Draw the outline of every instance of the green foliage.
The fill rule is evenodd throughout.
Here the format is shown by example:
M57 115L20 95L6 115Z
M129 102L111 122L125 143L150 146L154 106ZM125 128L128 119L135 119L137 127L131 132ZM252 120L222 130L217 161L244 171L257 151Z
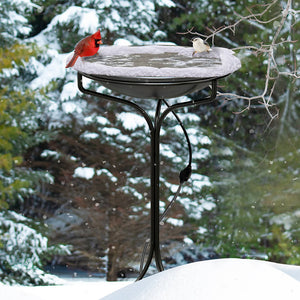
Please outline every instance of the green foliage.
M39 113L44 105L42 101L46 99L44 91L31 91L23 80L26 67L32 56L40 53L35 45L27 45L15 43L0 49L0 76L1 80L0 87L0 210L0 241L0 276L1 282L31 285L55 283L54 277L47 275L42 269L43 265L55 254L64 254L68 253L67 249L61 246L48 246L46 237L39 232L43 229L40 223L32 221L12 211L20 209L20 205L24 199L35 192L40 183L51 180L47 173L32 169L27 167L24 158L25 153L31 147L46 140L49 134L43 132L40 126Z
M28 140L29 133L31 133L34 126L32 124L33 116L36 109L35 102L35 96L33 92L29 90L15 90L9 86L9 78L5 75L5 71L13 68L26 62L32 54L32 48L28 48L22 45L16 44L6 49L0 48L1 57L0 62L0 74L5 78L0 85L0 152L0 201L1 207L8 207L7 202L14 200L17 193L26 189L30 186L30 181L23 178L21 174L24 173L20 168L23 161L22 156L25 150L29 147Z
M29 58L34 55L36 55L38 51L37 47L33 44L29 45L26 45L18 43L14 43L12 46L6 47L1 47L0 50L0 71L1 73L3 69L8 69L13 68L17 66L19 66L25 62L28 62Z
M78 41L83 38L83 37L78 34L79 28L78 21L72 19L69 23L65 24L58 24L57 29L57 37L59 41L60 46L63 52L70 52L74 50L74 41ZM87 36L91 33L86 33ZM68 34L65 33L67 32Z
M203 244L207 247L212 247L223 257L248 257L261 258L284 263L300 263L299 256L300 251L299 210L299 192L300 188L299 181L299 136L280 136L279 140L274 142L274 136L256 133L247 138L248 147L242 146L239 134L240 130L242 135L247 131L248 121L244 117L242 122L236 122L241 129L230 134L227 140L214 133L212 134L213 138L211 164L211 178L214 182L212 192L215 197L216 208L204 213L200 225L208 230L202 235L198 235L198 242ZM273 126L273 134L278 132L278 126ZM252 132L258 131L252 123ZM253 148L251 152L251 142Z
M253 97L265 94L266 98L277 106L269 108L272 113L280 111L280 119L268 127L269 117L260 101L245 102L237 97L236 101L228 101L219 96L219 102L207 107L199 109L199 115L203 116L200 126L213 142L210 148L211 155L207 166L203 166L213 183L211 190L215 200L215 209L203 212L203 218L198 224L208 230L204 233L192 238L207 247L213 247L222 257L233 256L264 257L274 261L299 263L298 254L300 250L298 225L299 195L298 165L300 144L298 140L299 122L299 80L292 76L299 67L296 57L300 53L294 42L300 39L299 23L295 14L291 11L275 41L276 45L271 51L259 52L243 49L236 51L242 63L242 68L224 80L220 81L218 90L222 92L227 91L245 97ZM260 48L269 44L276 35L286 2L273 1L265 13L268 4L261 5L252 1L229 2L215 1L178 1L179 6L172 8L166 22L161 25L170 30L169 37L178 44L190 45L191 34L176 34L190 30L206 35L211 35L210 29L217 29L237 22L240 18L259 13L256 18L242 20L233 30L225 30L214 37L214 45L232 48L247 46ZM269 56L271 52L276 62L271 59L270 78L269 85L265 84ZM292 9L299 9L299 3L292 0ZM248 104L250 108L239 114Z
M0 253L0 276L1 282L12 284L35 285L55 284L55 277L47 274L42 269L43 265L48 259L54 255L63 255L69 253L68 247L62 246L48 246L48 240L40 231L42 225L14 212L7 211L5 212L0 212L0 234L1 238Z
M51 49L53 41L62 53L71 51L75 43L85 35L80 26L80 7L96 9L105 43L110 44L118 38L127 38L131 41L149 40L157 29L161 29L167 36L167 40L190 46L191 35L177 35L190 29L206 35L211 33L208 29L217 28L234 23L242 16L262 12L266 6L256 4L249 0L241 1L192 1L174 0L178 5L173 8L161 8L156 4L156 10L139 10L139 1L110 2L100 1L73 1L35 0L36 7L29 5L26 10L10 5L10 1L4 0L6 12L14 11L26 17L22 24L32 32L25 33L19 25L13 26L7 21L8 13L1 12L0 73L0 208L19 208L18 201L31 193L45 174L37 170L49 170L55 179L43 192L43 205L27 204L39 216L50 215L58 207L83 222L68 224L64 232L56 232L56 238L63 242L69 235L81 237L74 242L78 249L99 267L105 251L110 246L110 263L115 269L124 266L132 257L136 257L146 234L149 191L148 146L148 136L142 127L131 131L123 127L117 119L121 109L117 104L102 104L87 96L70 99L73 105L79 103L80 109L72 114L57 110L60 114L54 125L61 129L56 138L47 143L42 143L47 137L38 127L42 123L37 114L41 109L41 99L49 96L58 107L62 108L67 100L57 103L65 84L76 80L70 71L65 78L56 78L42 91L33 92L25 87L35 74L28 74L25 68L31 57L40 54L45 65L51 62L52 58L35 47L16 42L16 37L34 36L46 27L56 15L60 14L76 4L79 14L65 22L57 23L45 36ZM188 231L197 243L214 248L222 257L233 256L260 257L280 262L299 263L300 242L299 223L299 142L297 138L299 127L299 80L280 75L281 71L292 72L298 69L296 43L282 43L286 40L299 41L299 24L291 14L287 22L277 38L273 53L277 66L273 62L270 74L271 78L268 88L276 81L271 99L280 111L282 118L265 134L269 120L264 108L259 101L251 102L254 108L237 115L248 103L241 100L229 101L220 97L216 103L191 110L201 117L193 123L183 122L189 127L197 128L212 140L212 144L204 146L211 152L208 158L193 158L194 175L206 174L213 186L200 189L187 183L169 217L184 219L184 227L180 228L166 223L162 228L162 241L182 240ZM286 4L277 0L260 20L244 20L232 31L228 29L215 37L213 45L234 48L241 46L259 47L270 42L278 27L277 18L268 23ZM227 79L218 82L218 90L231 92L250 97L259 95L264 91L268 57L268 52L262 53L241 49L236 53L242 61L242 68ZM178 171L186 162L162 156L161 179L161 206L166 205L170 197L170 187L178 183ZM186 154L176 123L168 119L161 138L162 146L183 159ZM96 175L90 180L74 177L74 168L88 165L98 171L104 169L118 180L113 182L107 174ZM19 277L19 282L40 283L37 276L33 281L21 269L13 270L14 264L8 265L3 258L0 267L6 268L7 272ZM193 145L194 153L201 153L201 144ZM49 148L57 154L51 157L44 156ZM107 118L105 125L97 121L100 115ZM151 102L146 101L141 103L151 111ZM113 128L120 133L114 136L107 133ZM23 252L30 256L30 247L24 247ZM202 204L210 204L211 209L203 209ZM203 233L198 233L199 226L207 230ZM48 249L45 253L39 252L42 257L52 251ZM9 238L2 240L2 250ZM158 10L159 18L154 21L154 15ZM3 34L6 25L9 38ZM293 8L297 10L299 4L293 2ZM89 118L93 118L92 122L82 123ZM122 135L131 137L130 143ZM41 226L31 223L28 227ZM122 241L114 247L117 239ZM42 240L33 235L32 239Z
M0 27L0 48L8 47L14 44L19 38L23 38L28 36L31 30L31 27L28 23L27 19L38 7L30 1L16 1L2 0L0 8L0 20L1 18Z
M32 27L30 34L30 36L34 36L41 32L42 30L46 28L53 18L64 11L66 7L73 6L73 5L82 6L82 1L78 0L59 1L55 0L35 0L34 3L39 7L27 18Z

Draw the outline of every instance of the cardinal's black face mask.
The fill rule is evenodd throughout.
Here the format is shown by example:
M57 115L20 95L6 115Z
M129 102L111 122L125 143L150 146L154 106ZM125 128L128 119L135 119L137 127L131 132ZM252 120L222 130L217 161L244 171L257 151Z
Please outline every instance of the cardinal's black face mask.
M101 39L95 39L95 46L97 49L100 45L100 43Z

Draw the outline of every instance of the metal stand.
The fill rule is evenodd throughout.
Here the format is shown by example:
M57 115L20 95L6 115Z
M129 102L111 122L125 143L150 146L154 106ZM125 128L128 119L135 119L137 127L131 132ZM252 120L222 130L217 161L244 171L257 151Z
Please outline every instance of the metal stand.
M145 264L137 279L138 280L142 279L146 273L150 265L153 258L155 259L156 267L159 272L164 270L162 263L161 255L160 251L159 226L160 213L159 212L159 189L160 167L160 157L159 153L160 137L160 131L163 121L170 112L173 112L177 109L189 106L194 106L211 102L216 98L217 88L217 79L211 79L211 94L209 97L201 99L179 103L169 106L162 112L161 107L165 99L158 99L157 102L155 117L153 123L150 117L146 112L146 111L136 104L130 101L89 90L84 88L82 82L82 74L78 72L77 76L78 80L78 88L82 93L92 95L107 101L110 101L131 106L141 114L145 119L149 127L151 138L151 230L149 254Z

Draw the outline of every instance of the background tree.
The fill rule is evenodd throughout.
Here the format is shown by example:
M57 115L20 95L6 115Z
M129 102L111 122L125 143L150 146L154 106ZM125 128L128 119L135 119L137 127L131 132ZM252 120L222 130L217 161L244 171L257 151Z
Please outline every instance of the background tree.
M226 84L235 93L218 95L222 101L211 109L204 123L217 148L211 149L213 154L211 168L218 172L213 172L216 209L208 212L202 224L209 224L208 230L203 236L199 236L200 241L204 241L207 246L214 246L218 253L226 257L243 255L265 257L272 260L285 262L298 261L296 254L299 250L297 226L298 221L296 215L297 207L290 192L297 195L297 176L299 171L295 166L295 151L297 151L298 138L295 132L299 126L299 119L294 113L298 111L298 96L299 77L296 58L299 51L295 46L299 36L299 25L296 20L299 7L292 1L281 2L275 1L263 5L248 3L234 5L235 15L230 23L231 16L220 12L230 13L231 8L216 2L201 6L201 16L219 13L218 20L224 23L211 24L197 31L197 21L189 14L178 17L173 24L177 26L185 19L192 30L185 31L180 28L184 34L182 40L188 35L199 35L207 38L214 44L234 47L242 60L243 66L238 79L234 73ZM286 169L279 161L290 162ZM242 107L246 102L246 110L251 110L248 115ZM196 5L190 2L191 8L197 9ZM294 225L288 225L284 220L288 220ZM231 114L241 110L243 114ZM211 11L214 4L218 4L218 10L216 7ZM267 125L271 119L271 127ZM291 161L286 157L294 157Z
M52 229L52 238L56 241L69 241L74 247L74 254L60 260L65 264L75 266L97 271L106 271L108 280L115 280L119 270L133 265L137 267L144 243L149 234L149 226L150 158L149 153L150 143L148 129L140 122L141 117L128 110L128 118L135 118L139 125L131 129L126 126L121 107L112 104L102 103L97 99L83 96L73 92L76 81L75 73L71 71L57 80L57 73L53 74L53 87L47 92L55 110L54 114L46 112L44 118L48 128L55 128L59 133L56 138L49 143L44 143L30 150L26 158L30 166L37 170L48 170L55 178L54 183L45 187L39 197L33 197L24 208L26 214L47 218L46 222ZM56 58L61 52L70 51L74 45L70 41L78 40L80 35L85 35L93 29L81 22L87 15L91 18L105 15L107 18L99 18L102 34L107 44L119 38L126 37L130 42L141 43L140 37L147 38L157 30L155 23L155 7L152 1L142 3L138 1L127 6L117 3L106 6L101 2L97 7L97 15L93 3L86 3L86 7L66 6L60 15L54 17L48 25L39 35L39 40L50 42L56 45ZM168 200L169 194L168 180L174 180L176 170L170 172L168 165L177 159L173 153L173 159L163 156L166 178L162 179L162 184L168 187L162 195L163 202ZM187 230L174 224L174 219L164 224L165 232L173 226L171 238L182 240ZM126 23L119 21L112 28L110 14L120 14L120 21L125 13L127 13ZM52 49L39 58L39 62L51 62L50 53L53 57ZM151 113L154 103L146 101L142 105ZM82 175L78 176L77 171L92 172L93 176L86 178ZM180 218L185 213L182 206L173 216ZM44 85L46 81L34 80L32 86ZM72 29L67 39L65 33L68 27ZM65 215L72 215L73 221L69 218L62 220ZM50 78L45 67L45 77ZM93 27L98 28L96 18ZM89 87L98 89L97 85ZM176 173L176 184L179 177ZM65 61L61 60L62 68ZM177 153L180 148L177 143Z
M299 52L295 42L299 35L299 24L295 21L299 13L298 3L289 0L285 2L273 1L264 5L255 4L251 1L236 2L206 1L117 1L113 2L72 0L65 2L38 0L33 4L29 2L16 6L15 2L4 1L1 22L1 40L11 53L19 51L28 42L36 42L42 52L31 46L32 55L15 63L15 57L9 70L5 66L2 75L4 99L10 93L20 92L22 97L27 88L34 89L27 98L47 99L48 106L44 108L39 101L32 109L32 119L23 126L26 118L20 117L22 125L13 135L12 158L24 157L21 165L12 159L13 170L30 170L30 180L34 178L33 174L46 174L50 180L49 184L39 182L39 188L18 207L27 217L43 219L49 227L51 242L67 242L73 245L72 255L56 257L56 263L107 273L107 278L113 280L128 267L138 268L138 260L149 231L147 227L149 215L149 136L141 117L129 109L81 95L77 88L75 70L65 70L65 60L73 49L75 42L101 27L104 43L108 45L115 43L139 44L166 41L191 46L190 38L198 34L215 46L234 48L242 62L242 70L219 82L219 98L212 105L183 110L178 113L189 132L193 145L193 174L162 227L162 245L165 264L174 265L214 256L237 256L260 257L283 262L297 262L298 240L297 185L299 169L297 164L299 143L297 136L299 85L297 62ZM182 145L183 136L177 122L171 117L165 121L161 139L161 212L165 208L177 188L179 171L186 166L187 149ZM14 110L7 112L5 99L3 107L11 126L19 115ZM152 116L154 101L139 101ZM87 81L84 85L101 92L110 92ZM203 91L188 96L193 99L207 93ZM14 89L4 87L14 80ZM24 101L22 110L31 111ZM3 158L3 168L11 167ZM208 246L211 251L201 251ZM39 135L40 127L45 131ZM17 186L10 189L15 193Z
M0 87L0 211L0 277L2 282L9 283L36 284L47 284L55 282L55 278L46 274L42 269L45 263L56 254L68 253L67 248L59 246L49 246L45 227L39 223L24 217L20 213L22 207L28 196L35 194L38 187L43 181L48 183L53 178L44 172L34 171L24 165L23 154L32 146L46 140L50 135L42 131L39 125L39 113L45 107L40 100L46 100L41 91L33 92L26 83L25 69L32 57L39 54L38 49L34 44L21 44L17 36L26 33L29 26L19 14L28 14L27 10L36 6L31 3L27 3L23 6L16 6L14 2L4 1L1 5L1 27L6 30L1 30L1 40L6 42L0 44L0 76L1 80Z

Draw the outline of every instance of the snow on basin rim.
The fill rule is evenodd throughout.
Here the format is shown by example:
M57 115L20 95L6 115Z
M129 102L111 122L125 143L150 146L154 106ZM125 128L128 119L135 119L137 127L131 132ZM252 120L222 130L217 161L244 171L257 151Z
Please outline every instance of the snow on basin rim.
M270 299L275 300L284 299L293 300L300 299L300 272L300 267L282 265L263 261L238 259L217 259L193 263L171 269L151 276L127 286L105 297L100 300L121 300L125 299L136 300L148 300L152 299L159 300L195 299L212 300L265 300Z
M92 62L79 57L73 68L80 72L93 75L112 76L137 77L151 77L184 78L201 78L222 77L233 73L241 67L241 63L232 50L226 48L214 47L212 51L200 54L202 59L207 55L207 57L215 55L222 61L219 65L209 65L205 67L193 66L182 68L177 72L174 71L177 67L164 67L160 68L148 66L129 67L123 66L116 66L106 65L104 61L99 60ZM178 63L180 63L180 56L186 61L187 57L191 61L198 58L192 58L193 51L193 47L169 46L156 45L148 46L119 46L115 45L111 46L101 47L98 53L103 57L107 57L120 56L124 57L124 61L126 64L126 57L136 54L146 54L157 55L158 59L160 54L173 53ZM71 59L72 55L70 55L67 61Z

